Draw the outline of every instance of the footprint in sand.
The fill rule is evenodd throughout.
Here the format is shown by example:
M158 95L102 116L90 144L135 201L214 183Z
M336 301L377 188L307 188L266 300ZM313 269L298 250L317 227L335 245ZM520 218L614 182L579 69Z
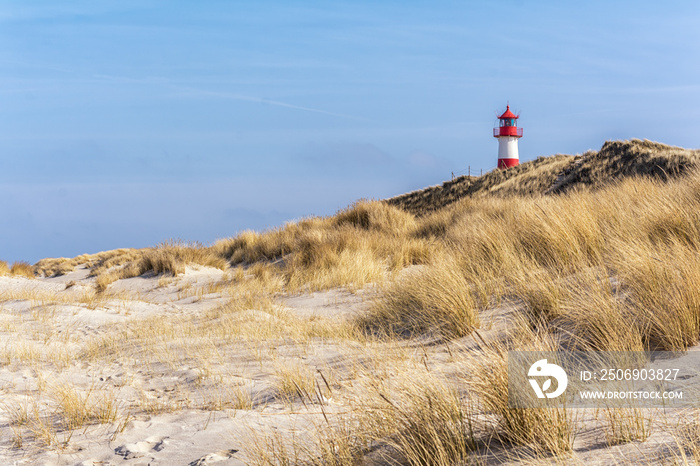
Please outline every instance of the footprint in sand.
M151 437L144 441L125 444L118 447L114 450L115 454L121 456L125 459L129 459L140 458L153 451L158 452L162 450L166 445L167 437L163 438L155 438Z
M233 456L238 450L233 449L229 450L221 450L204 456L188 464L188 466L205 466L214 463L227 460Z

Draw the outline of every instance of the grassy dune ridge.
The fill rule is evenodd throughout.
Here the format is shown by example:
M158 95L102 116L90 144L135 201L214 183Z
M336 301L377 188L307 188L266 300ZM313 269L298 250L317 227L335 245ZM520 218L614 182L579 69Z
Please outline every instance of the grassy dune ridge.
M700 160L700 150L690 150L645 140L607 141L599 151L589 151L576 156L558 154L553 156L541 157L505 171L495 170L479 177L461 176L442 184L390 198L387 202L419 216L441 209L465 197L494 196L526 196L542 194L556 181L559 174L564 175L559 185L552 193L561 193L577 189L597 189L615 180L637 175L665 179L673 178L693 170Z
M212 310L171 320L137 320L81 345L61 359L112 362L145 354L151 360L170 364L191 359L213 373L237 344L255 352L261 366L271 364L278 380L274 393L293 409L315 407L324 413L307 438L292 441L278 433L261 434L255 442L254 464L356 464L362 460L397 464L456 464L482 460L498 449L511 461L575 461L577 435L584 430L603 429L607 445L646 440L660 426L651 422L655 414L639 409L609 410L584 423L567 409L518 410L507 407L507 351L564 349L620 351L660 349L686 351L700 340L700 173L697 168L700 153L645 141L607 142L600 151L574 156L559 155L536 160L507 171L496 171L477 178L462 177L438 186L383 201L360 201L330 217L312 217L261 233L248 231L209 246L172 242L141 250L125 249L67 259L43 259L32 268L36 276L60 276L85 263L95 281L90 297L96 303L114 298L113 283L130 277L159 275L164 287L195 265L224 270L223 279L202 292L224 293L227 303ZM364 311L347 319L304 319L286 314L275 302L276 297L339 288L358 293L371 289L373 298ZM305 351L319 344L333 344L356 359L351 369L335 372L296 360L292 365L271 348L287 345ZM80 408L64 408L64 430L92 422L112 422L123 418L114 399L89 393ZM258 401L239 387L204 374L205 387L226 390L218 399L207 392L189 405L202 409L257 409ZM671 431L675 444L664 451L669 461L687 465L700 460L700 450L690 432L698 432L697 417ZM33 438L41 437L42 417L29 404L12 416L19 443L34 424ZM159 406L144 402L132 412L168 412L185 406L167 398ZM352 410L342 416L325 413L326 398ZM503 329L495 326L490 316L502 309L512 310ZM40 360L45 356L14 351L7 361ZM73 391L63 386L47 391L49 398ZM559 179L557 190L543 194ZM648 462L659 460L650 449ZM84 399L72 394L73 405Z

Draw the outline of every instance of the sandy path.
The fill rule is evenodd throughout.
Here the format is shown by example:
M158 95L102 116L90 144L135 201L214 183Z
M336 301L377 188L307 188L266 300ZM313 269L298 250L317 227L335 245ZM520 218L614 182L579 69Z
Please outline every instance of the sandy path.
M0 412L0 463L5 464L169 464L244 464L252 432L277 431L299 432L322 417L317 408L296 406L277 396L275 388L280 370L303 362L303 367L331 369L342 367L343 351L334 343L300 347L294 342L279 342L268 348L255 348L258 343L241 341L226 345L213 339L172 335L165 339L160 324L198 318L226 304L231 297L213 285L225 278L219 269L191 268L178 278L140 277L117 281L110 286L107 297L93 297L93 280L83 266L61 277L30 280L0 276L0 391L3 400ZM338 290L301 296L279 297L280 312L295 319L343 318L367 306L362 295ZM116 415L107 422L90 421L73 431L65 427L66 389L87 405L104 405L107 398L113 403ZM232 314L242 322L267 325L282 318L255 309ZM132 341L124 330L131 326L145 333ZM245 409L231 409L232 400L243 394ZM326 399L326 413L342 409ZM148 339L149 326L155 327L153 342Z

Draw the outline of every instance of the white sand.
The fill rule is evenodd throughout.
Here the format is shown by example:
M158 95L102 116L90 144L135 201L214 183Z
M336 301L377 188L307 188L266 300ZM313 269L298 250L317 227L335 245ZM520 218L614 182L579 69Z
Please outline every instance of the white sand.
M75 358L64 361L60 368L46 361L54 354L64 353L73 356L89 341L112 334L125 324L151 318L168 320L200 315L225 304L230 298L219 292L206 293L206 287L223 279L221 271L205 267L188 268L184 275L176 278L140 277L122 280L110 285L108 292L112 297L95 303L79 302L82 296L92 291L94 281L83 266L61 277L38 279L0 277L0 348L4 350L0 365L0 464L101 465L123 464L206 465L244 464L252 432L298 431L301 426L318 422L323 416L317 409L300 410L274 398L275 369L287 360L302 359L327 367L342 356L334 345L326 345L299 357L294 346L274 348L278 362L273 366L258 363L248 350L235 348L229 356L231 361L210 369L237 383L252 395L254 406L250 409L188 409L186 404L195 404L217 390L217 378L202 380L202 368L150 362L140 367L138 347L119 354L124 360L104 361ZM19 409L34 410L57 418L57 396L48 396L53 388L67 385L74 387L84 393L113 393L119 407L118 420L106 424L90 423L71 432L56 425L53 440L59 442L50 445L24 427L21 448L16 443L18 435L10 424L12 413ZM364 308L362 295L338 290L280 299L281 311L302 317L345 316ZM156 405L184 401L174 412L149 413L142 410L144 397ZM235 314L242 322L277 320L274 315L252 309ZM326 399L328 413L336 408ZM127 340L116 343L128 345Z

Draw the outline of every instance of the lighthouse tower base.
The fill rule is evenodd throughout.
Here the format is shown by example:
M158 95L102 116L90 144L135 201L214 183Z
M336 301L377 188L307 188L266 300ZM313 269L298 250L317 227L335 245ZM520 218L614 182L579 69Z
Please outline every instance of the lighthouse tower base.
M519 164L519 159L514 159L510 158L508 159L498 159L498 168L501 169L506 169L520 165Z
M498 137L499 144L498 157L498 169L507 169L519 165L518 141L518 137L500 136L502 137Z

